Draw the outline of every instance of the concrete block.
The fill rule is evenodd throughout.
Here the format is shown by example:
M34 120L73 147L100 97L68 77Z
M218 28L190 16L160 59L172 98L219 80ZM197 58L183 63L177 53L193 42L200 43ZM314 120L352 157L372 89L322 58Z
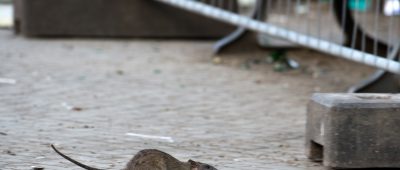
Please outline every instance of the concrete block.
M90 37L134 37L157 38L219 38L235 30L234 26L193 13L154 1L150 0L57 0L56 4L54 0L14 0L15 12L14 24L15 32L28 36L40 36L51 37L55 36ZM223 1L223 8L235 12L237 11L237 1Z
M307 111L306 136L306 153L309 158L315 161L322 161L325 166L336 168L400 168L400 94L342 94L318 93L313 95Z

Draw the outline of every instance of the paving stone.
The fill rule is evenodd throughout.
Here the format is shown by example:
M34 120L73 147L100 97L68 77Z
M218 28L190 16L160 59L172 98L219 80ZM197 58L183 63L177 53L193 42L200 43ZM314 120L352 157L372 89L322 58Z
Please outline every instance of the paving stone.
M0 135L0 169L18 169L25 170L35 166L53 170L79 169L50 150L50 144L54 143L65 153L87 164L106 169L121 169L132 156L141 149L152 148L160 149L173 155L182 160L192 159L210 163L220 169L231 170L277 169L282 170L322 170L321 165L308 161L304 153L304 143L306 104L314 88L318 85L324 91L341 91L365 74L365 67L346 61L333 58L305 50L291 52L287 55L301 58L302 66L306 68L308 63L319 63L331 71L324 75L324 79L314 79L310 73L299 70L285 73L274 73L272 66L267 64L253 65L250 70L241 69L241 64L253 57L265 58L267 51L243 46L236 52L228 51L220 65L213 65L211 55L213 41L173 40L77 39L27 39L14 36L10 31L0 30L0 77L17 80L15 84L0 84L0 131L8 135ZM174 142L130 136L128 133L171 137ZM9 150L16 155L2 154ZM353 77L343 76L354 73ZM340 82L334 84L330 80Z

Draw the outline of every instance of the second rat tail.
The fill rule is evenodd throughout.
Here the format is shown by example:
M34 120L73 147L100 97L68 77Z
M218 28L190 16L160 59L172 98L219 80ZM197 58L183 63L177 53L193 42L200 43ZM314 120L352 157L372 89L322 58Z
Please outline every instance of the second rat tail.
M80 167L81 167L87 170L102 170L100 169L95 168L91 167L90 167L79 162L65 155L56 149L52 143L51 146L56 153L57 153L64 158Z

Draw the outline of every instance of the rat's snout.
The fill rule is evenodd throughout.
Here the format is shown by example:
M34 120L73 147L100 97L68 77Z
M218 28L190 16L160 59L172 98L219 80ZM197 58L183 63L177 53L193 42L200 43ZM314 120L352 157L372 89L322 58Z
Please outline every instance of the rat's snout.
M198 169L201 170L218 170L216 168L210 165L202 163L201 162Z

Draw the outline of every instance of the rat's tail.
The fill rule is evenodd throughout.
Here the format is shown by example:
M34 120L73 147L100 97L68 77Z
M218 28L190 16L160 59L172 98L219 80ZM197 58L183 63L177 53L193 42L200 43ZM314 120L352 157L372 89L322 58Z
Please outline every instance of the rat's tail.
M80 167L81 167L87 170L102 170L100 169L95 168L91 167L90 167L79 162L65 155L56 149L52 143L51 146L56 153L57 153L64 158Z

